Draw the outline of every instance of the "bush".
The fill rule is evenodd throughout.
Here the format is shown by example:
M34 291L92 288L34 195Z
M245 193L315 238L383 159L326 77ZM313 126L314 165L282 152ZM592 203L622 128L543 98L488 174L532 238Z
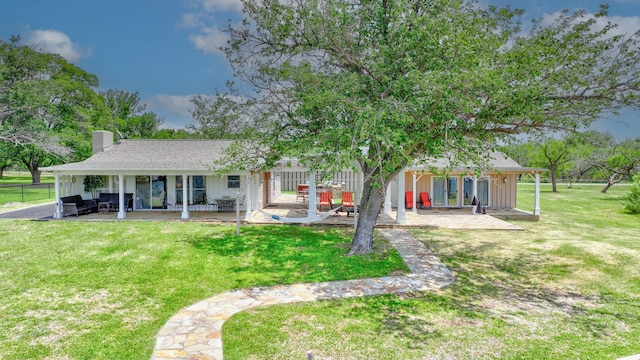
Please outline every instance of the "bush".
M628 196L625 201L625 209L630 212L636 214L640 213L640 174L638 174L633 177L632 182L632 187Z

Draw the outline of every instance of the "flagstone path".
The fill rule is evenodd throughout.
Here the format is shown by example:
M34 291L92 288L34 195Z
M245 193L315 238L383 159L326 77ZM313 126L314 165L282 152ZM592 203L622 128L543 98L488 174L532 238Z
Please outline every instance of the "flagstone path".
M408 275L365 279L264 287L237 290L217 295L185 308L172 317L158 333L152 360L223 360L222 326L226 320L236 313L253 307L290 303L408 292L434 290L453 283L455 279L453 275L426 246L404 230L380 229L379 231L393 244L411 271Z

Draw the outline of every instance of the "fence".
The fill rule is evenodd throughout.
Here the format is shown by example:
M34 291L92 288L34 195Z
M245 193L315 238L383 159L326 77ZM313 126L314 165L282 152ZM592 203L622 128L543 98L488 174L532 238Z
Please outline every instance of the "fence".
M3 205L7 203L19 202L21 203L40 200L53 199L55 195L54 183L45 183L47 184L29 185L0 185L0 205Z
M281 172L281 191L296 191L298 184L306 184L308 180L308 176L307 172ZM343 171L334 174L330 177L318 176L318 179L328 178L333 183L344 183L344 191L355 191L356 185L356 174L351 171ZM322 180L318 180L320 183Z

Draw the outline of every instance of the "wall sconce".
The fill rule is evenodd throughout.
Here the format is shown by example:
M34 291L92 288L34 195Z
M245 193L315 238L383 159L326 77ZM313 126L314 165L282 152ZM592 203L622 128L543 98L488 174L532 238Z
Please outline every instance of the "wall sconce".
M506 184L508 180L507 181L507 177L503 177L503 183L505 183Z

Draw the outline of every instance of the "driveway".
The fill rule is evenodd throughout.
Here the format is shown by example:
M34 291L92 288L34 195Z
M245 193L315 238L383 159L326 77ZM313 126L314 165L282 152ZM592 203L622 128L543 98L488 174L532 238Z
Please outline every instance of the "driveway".
M40 205L22 209L9 211L0 213L0 219L49 219L53 218L55 208L53 203L48 204Z

